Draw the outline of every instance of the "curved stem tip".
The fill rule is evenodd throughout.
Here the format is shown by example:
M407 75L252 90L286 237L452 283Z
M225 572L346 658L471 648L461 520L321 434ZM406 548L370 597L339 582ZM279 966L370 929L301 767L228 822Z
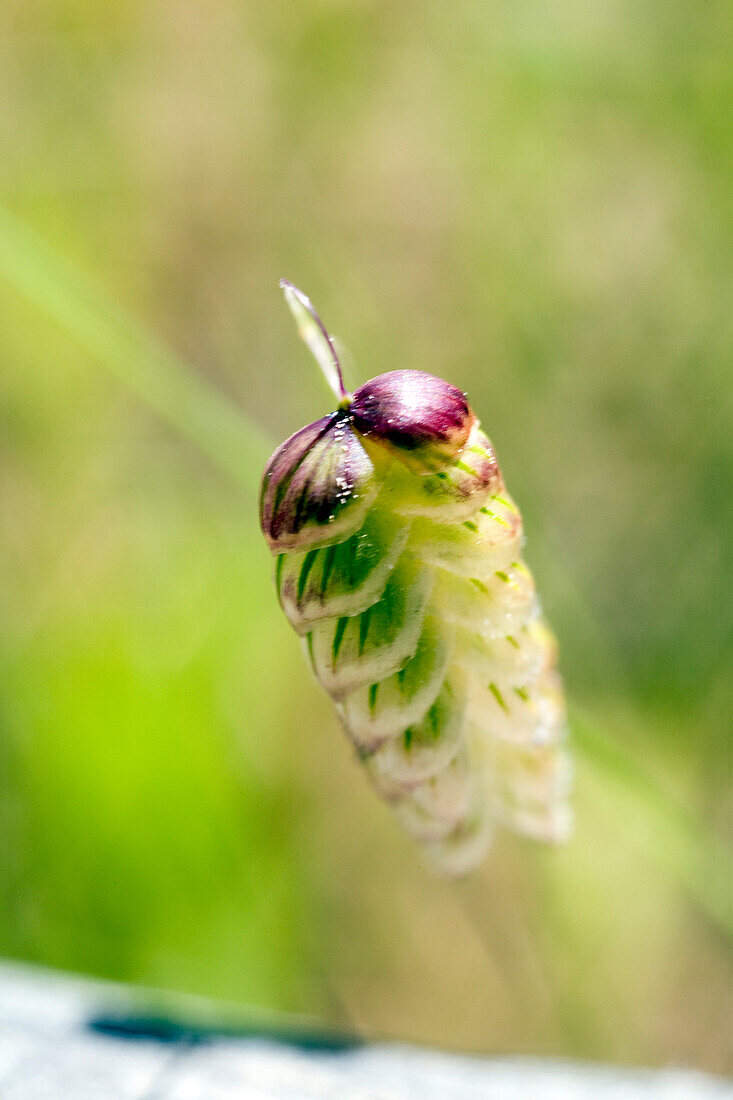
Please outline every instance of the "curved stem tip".
M350 405L351 397L344 385L340 361L332 339L310 300L305 294L286 279L281 279L279 285L284 292L286 301L297 323L299 335L303 339L319 365L330 387L338 399L340 409Z

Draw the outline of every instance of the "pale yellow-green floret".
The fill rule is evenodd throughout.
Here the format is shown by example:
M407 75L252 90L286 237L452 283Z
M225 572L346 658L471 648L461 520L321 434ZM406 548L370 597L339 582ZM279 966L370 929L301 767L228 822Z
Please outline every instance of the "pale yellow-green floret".
M423 845L431 860L451 874L467 873L483 858L496 823L546 842L563 839L571 828L568 808L569 762L564 748L565 718L554 638L540 615L531 575L521 559L522 525L518 509L501 484L486 488L474 468L494 452L477 423L456 460L437 473L419 474L395 459L380 462L381 484L359 529L334 532L333 541L278 554L275 579L282 608L299 635L315 676L335 701L337 712L377 791L392 804L399 823Z
M570 832L570 763L564 744L566 725L562 687L556 668L556 643L540 612L533 579L522 559L522 516L505 487L494 450L462 391L437 377L415 370L388 371L347 394L334 344L307 297L289 283L281 283L302 335L336 394L338 409L294 433L270 458L263 477L260 510L261 528L276 559L275 580L280 606L300 638L315 677L331 697L341 721L377 792L391 805L402 827L420 843L432 862L449 874L467 874L483 859L497 824L542 841L562 841Z

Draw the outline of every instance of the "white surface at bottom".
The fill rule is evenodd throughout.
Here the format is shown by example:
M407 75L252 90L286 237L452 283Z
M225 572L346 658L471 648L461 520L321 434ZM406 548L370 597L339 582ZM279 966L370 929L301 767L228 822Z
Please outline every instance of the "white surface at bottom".
M399 1045L377 1044L334 1052L307 1052L276 1040L237 1038L215 1039L207 1043L163 1042L147 1038L119 1038L89 1029L88 1022L105 1005L118 1008L127 995L122 988L13 965L0 966L0 1100L253 1100L496 1100L733 1100L733 1083L684 1070L637 1070L527 1058L483 1058L455 1055Z

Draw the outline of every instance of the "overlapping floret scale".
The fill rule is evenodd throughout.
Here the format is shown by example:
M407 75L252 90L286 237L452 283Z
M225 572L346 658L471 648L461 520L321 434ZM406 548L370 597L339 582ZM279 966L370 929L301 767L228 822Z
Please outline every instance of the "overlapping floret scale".
M393 497L381 492L360 530L328 545L283 553L276 561L276 584L280 602L291 624L301 635L314 674L334 700L338 712L379 793L394 806L398 819L416 839L442 851L480 805L479 793L465 745L470 678L454 659L456 627L445 621L431 595L437 572L421 559L419 542L408 540L412 519L390 507Z
M449 872L463 873L481 859L491 839L492 820L541 840L564 840L570 827L567 799L568 757L561 744L566 731L562 687L555 669L557 644L540 615L531 574L521 560L522 525L520 513L503 487L496 469L489 491L478 483L473 512L468 513L462 499L460 518L446 523L446 500L439 503L437 493L432 514L426 504L425 483L436 477L414 478L418 489L406 504L394 488L390 497L402 513L414 517L406 551L434 574L430 608L451 634L452 655L446 680L464 685L460 714L461 731L452 742L442 739L433 752L436 770L425 780L422 769L431 750L422 740L414 750L409 741L392 743L369 758L368 767L380 791L394 802L397 815L406 829L425 844L432 858ZM444 786L454 794L448 815L427 794ZM414 773L403 770L412 753L415 759ZM448 476L441 480L443 486L457 484ZM468 442L481 431L476 425Z
M362 527L344 541L317 548L282 553L277 557L275 577L278 597L288 620L298 633L306 633L317 623L323 620L359 614L374 604L384 592L389 576L404 548L409 531L409 521L385 513L382 509L372 508Z
M540 616L531 575L521 560L522 527L520 512L505 491L490 442L475 424L459 457L443 469L422 476L394 461L362 526L326 545L283 553L275 564L278 596L289 621L301 635L315 676L334 699L338 713L378 792L391 803L401 824L447 873L464 874L481 860L491 840L494 822L542 839L560 839L569 829L565 800L568 761L559 745L564 733L562 694L555 671L555 642Z

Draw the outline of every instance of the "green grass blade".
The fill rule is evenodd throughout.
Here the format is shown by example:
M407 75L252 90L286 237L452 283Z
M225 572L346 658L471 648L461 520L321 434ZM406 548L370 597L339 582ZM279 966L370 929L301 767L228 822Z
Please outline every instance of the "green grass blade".
M597 796L600 801L606 793L614 799L614 824L641 853L687 893L716 925L729 936L733 938L733 856L725 844L681 806L674 797L664 791L620 742L605 732L587 715L574 709L572 727L574 752L588 763L591 781L599 787Z
M6 208L0 205L0 276L41 309L144 402L192 442L226 473L235 477L249 493L257 494L261 469L271 448L263 432L229 401L126 314L63 259L52 252L38 236Z

